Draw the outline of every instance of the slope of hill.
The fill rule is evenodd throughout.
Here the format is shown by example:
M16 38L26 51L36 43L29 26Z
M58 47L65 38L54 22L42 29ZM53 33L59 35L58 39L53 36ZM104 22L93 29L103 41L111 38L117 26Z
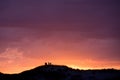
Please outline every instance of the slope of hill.
M42 65L44 66L40 66L30 70L22 72L23 73L15 74L6 74L0 73L0 80L120 80L120 70L109 69L97 70L83 70L73 69L66 66L54 65Z

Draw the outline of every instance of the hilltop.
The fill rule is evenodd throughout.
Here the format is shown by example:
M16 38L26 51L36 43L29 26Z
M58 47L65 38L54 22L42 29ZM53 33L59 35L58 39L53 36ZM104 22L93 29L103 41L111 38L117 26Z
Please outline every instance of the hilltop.
M45 65L39 66L33 69L21 72L22 73L14 74L6 74L0 73L0 80L120 80L120 70L110 69L94 70L85 70L73 69L69 67L62 65L53 65L49 64L51 65Z

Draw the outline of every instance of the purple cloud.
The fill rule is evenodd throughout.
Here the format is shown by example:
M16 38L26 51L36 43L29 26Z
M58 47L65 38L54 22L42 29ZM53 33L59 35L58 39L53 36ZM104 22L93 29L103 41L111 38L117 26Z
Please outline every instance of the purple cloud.
M75 47L76 48L80 48L84 47L83 52L85 52L87 46L93 46L92 50L90 54L96 54L96 59L100 56L104 58L105 54L111 58L113 57L117 59L120 55L119 52L119 44L118 44L120 39L119 32L120 29L119 24L119 20L118 20L120 17L118 7L119 7L118 2L120 1L116 0L65 0L33 0L10 0L5 1L1 0L0 3L0 49L1 53L5 51L8 48L16 48L16 47L26 52L27 53L25 49L29 50L29 45L31 49L33 45L37 46L42 47L43 46L38 46L42 43L43 40L45 43L52 43L55 39L57 43L56 42L56 47L61 46L58 44L61 42L65 44L67 44L64 42L69 42L69 44L75 44L75 43L80 44L82 40L83 43L81 47L80 45L76 47L75 45L71 49ZM94 46L91 43L95 40L98 40ZM41 44L46 48L47 44ZM97 47L96 51L93 48L94 48ZM40 42L36 42L37 39ZM102 46L100 48L100 42ZM50 53L48 52L44 52L48 54ZM88 42L90 41L88 40L93 40L93 41ZM62 44L61 48L64 46ZM70 45L70 47L72 46L74 45ZM38 43L39 45L36 44Z

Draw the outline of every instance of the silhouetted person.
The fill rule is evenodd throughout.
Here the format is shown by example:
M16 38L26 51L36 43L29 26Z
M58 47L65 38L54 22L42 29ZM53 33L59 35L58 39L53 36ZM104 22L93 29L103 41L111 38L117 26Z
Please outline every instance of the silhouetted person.
M45 64L46 65L47 65L46 61Z
M52 65L52 63L48 62L48 65Z

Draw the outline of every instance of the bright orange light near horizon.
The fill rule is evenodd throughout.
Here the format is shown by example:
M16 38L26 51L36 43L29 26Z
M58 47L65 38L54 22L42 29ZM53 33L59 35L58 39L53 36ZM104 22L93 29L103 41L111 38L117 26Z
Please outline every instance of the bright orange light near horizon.
M70 67L74 69L82 69L78 66L74 65L68 65L68 67Z

